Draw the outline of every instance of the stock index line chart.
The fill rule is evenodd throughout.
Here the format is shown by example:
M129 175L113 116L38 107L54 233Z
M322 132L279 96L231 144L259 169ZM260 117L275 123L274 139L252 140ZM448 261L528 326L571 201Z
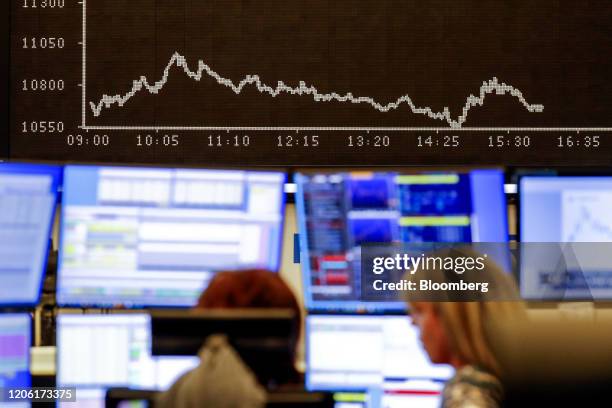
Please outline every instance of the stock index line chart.
M125 3L111 0L12 0L10 4L10 156L18 158L80 160L280 165L421 164L612 164L612 8L606 1L560 2L449 0L418 1L300 0L133 0Z
M200 82L204 73L216 80L218 84L232 89L236 94L240 94L245 86L252 85L261 93L266 93L273 97L277 96L281 93L286 93L294 95L312 95L314 101L333 101L353 103L364 103L383 113L399 108L402 103L407 104L413 114L422 114L432 119L445 120L452 129L461 128L462 124L466 121L469 110L473 107L478 105L482 106L487 94L510 94L518 99L529 112L543 112L543 106L530 104L525 100L520 91L506 84L500 84L496 77L482 84L477 97L473 95L469 96L460 116L456 119L451 118L448 107L444 107L443 112L435 112L429 107L417 108L408 95L403 95L395 101L384 105L369 97L356 97L350 92L343 95L334 92L322 95L314 86L308 86L301 80L298 88L291 87L280 81L275 88L263 83L258 75L248 75L237 84L233 83L231 79L222 77L201 60L198 61L198 69L196 73L189 69L184 57L175 52L165 70L162 79L151 85L145 76L134 82L132 89L124 95L104 95L98 103L90 102L90 107L95 117L99 117L104 107L108 108L115 104L122 106L144 88L151 93L158 94L168 80L170 69L175 65L182 68L186 75Z

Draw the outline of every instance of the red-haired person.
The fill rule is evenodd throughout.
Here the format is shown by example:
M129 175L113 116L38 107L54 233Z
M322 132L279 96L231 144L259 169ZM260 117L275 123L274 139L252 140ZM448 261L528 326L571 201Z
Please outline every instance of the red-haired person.
M198 367L179 378L170 390L160 395L155 407L168 408L207 407L232 408L260 408L266 405L266 391L252 370L247 366L224 336L211 336L206 341L199 354L201 361ZM298 341L301 324L301 310L296 299L291 290L278 274L263 270L252 270L220 272L212 280L199 299L196 309L291 309L295 315L295 337L290 340L294 351ZM294 369L286 378L297 379L297 373ZM293 363L295 352L291 357Z

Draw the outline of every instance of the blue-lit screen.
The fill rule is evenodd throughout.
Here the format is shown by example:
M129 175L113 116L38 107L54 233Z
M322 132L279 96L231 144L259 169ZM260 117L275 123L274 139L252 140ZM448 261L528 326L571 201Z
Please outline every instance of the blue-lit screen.
M458 242L504 242L508 241L506 204L503 188L503 172L496 170L475 170L463 173L439 173L405 174L392 172L316 174L298 174L296 178L298 187L297 203L302 255L301 260L305 282L306 305L309 310L352 310L361 309L402 310L405 306L400 302L359 302L360 283L359 246L364 243L431 242L449 243ZM509 260L505 252L498 260L506 270L510 268Z
M64 196L62 214L58 299L61 304L123 306L132 307L153 306L192 307L216 271L250 268L278 269L280 257L284 206L284 173L264 172L77 166L66 166L64 178Z
M0 314L0 389L31 387L31 379L29 363L30 359L31 333L31 317L27 314ZM6 406L14 407L13 403Z
M0 305L25 306L33 306L38 302L45 270L50 240L52 223L54 218L58 187L61 177L61 167L24 164L0 164Z

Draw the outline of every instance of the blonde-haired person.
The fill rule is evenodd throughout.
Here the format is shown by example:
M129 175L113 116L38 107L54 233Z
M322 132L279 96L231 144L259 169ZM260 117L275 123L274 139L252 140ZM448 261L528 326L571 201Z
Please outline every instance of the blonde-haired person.
M463 408L498 407L502 405L504 396L503 378L504 374L503 369L492 343L493 336L500 324L513 323L526 318L526 308L520 300L512 277L494 263L486 260L484 272L477 278L489 282L489 291L483 295L476 296L468 294L446 293L416 294L409 292L407 300L413 324L419 328L421 341L432 362L440 364L449 364L455 368L455 374L446 384L442 393L441 407L446 408ZM441 283L457 281L457 274L452 271L438 270L418 271L406 279L412 280L425 277ZM479 256L470 249L457 250L453 249L437 252L435 256L454 257Z

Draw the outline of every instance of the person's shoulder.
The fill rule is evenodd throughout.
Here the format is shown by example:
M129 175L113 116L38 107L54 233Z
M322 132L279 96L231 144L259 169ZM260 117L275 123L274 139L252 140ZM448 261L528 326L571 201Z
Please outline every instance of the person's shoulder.
M468 365L457 370L455 374L447 383L443 391L443 400L442 404L443 408L465 408L496 407L500 406L503 396L503 386L496 376L486 371L474 366Z
M501 383L497 377L488 371L484 370L472 365L467 365L458 369L455 374L449 382L463 383L486 388L501 388Z
M155 405L164 408L207 407L230 408L264 408L266 400L266 392L257 381L255 376L249 367L245 364L236 351L228 342L226 337L221 335L212 335L206 341L199 353L201 363L195 368L183 375L169 390L158 397Z

